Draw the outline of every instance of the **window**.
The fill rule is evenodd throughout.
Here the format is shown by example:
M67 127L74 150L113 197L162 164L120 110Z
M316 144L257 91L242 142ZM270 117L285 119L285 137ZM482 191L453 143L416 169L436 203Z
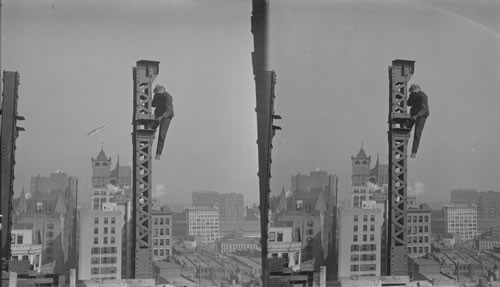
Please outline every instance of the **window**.
M164 256L164 250L162 249L160 249L160 253L159 251L160 256Z
M103 242L104 244L108 244L108 237L104 237L103 240L104 238Z
M165 239L165 245L168 245L166 246L170 245L169 239Z
M354 262L359 261L359 256L357 255L351 255L351 262Z
M23 244L23 235L22 234L18 234L17 237L17 244Z
M374 234L370 234L370 241L374 241L375 239L375 235Z
M100 218L96 217L94 219L94 224L99 224L99 219Z
M93 209L95 210L99 209L100 205L99 202L99 198L94 198L93 205Z
M111 224L116 224L116 220L115 217L111 217Z
M160 228L160 235L164 235L164 229L162 228Z
M99 254L100 252L100 248L96 247L95 247L91 249L91 254Z
M428 226L424 226L424 232L428 232Z
M358 271L358 265L351 265L351 271Z
M277 232L277 242L283 242L283 232Z
M427 236L424 237L424 242L427 243L429 242L429 237Z
M157 225L158 225L158 218L154 218L154 223L152 224Z
M429 216L425 215L427 216L424 216L424 222L429 222Z
M363 220L364 222L368 221L368 215L363 215Z
M358 222L358 215L354 215L354 222Z
M160 225L163 225L164 223L164 218L160 218Z
M357 232L358 230L358 225L354 225L354 232Z
M355 244L351 245L351 251L359 251L359 245Z
M98 244L98 237L94 237L94 244Z
M308 221L307 226L309 227L313 227L314 226L314 222L312 221Z
M165 235L170 235L170 229L169 228L165 228Z
M104 224L108 224L108 217L104 217Z
M91 274L99 274L99 268L91 268Z
M159 242L160 242L160 246L161 246L165 245L162 243L164 243L164 239L160 239Z
M111 244L115 244L115 237L111 237L110 242Z
M357 242L358 240L358 236L357 235L353 235L353 242Z
M111 227L111 234L115 234L115 227Z
M270 242L274 242L276 239L276 233L274 232L270 232L269 236L269 240Z
M363 236L363 241L367 241L367 236L365 233Z
M371 215L370 217L370 221L373 222L375 221L375 215Z
M154 236L157 237L158 235L158 230L156 227L154 230Z
M419 226L419 233L422 233L423 231L423 226Z
M99 264L99 257L92 257L91 260L91 264Z
M15 244L16 240L15 242L16 239L16 235L15 234L11 234L11 244Z
M108 234L108 227L104 227L104 234Z
M154 243L153 244L154 246L158 246L158 239L154 239Z
M367 225L363 225L363 230L365 233L368 229L368 226Z
M166 217L165 219L165 223L166 225L170 225L170 218Z
M98 229L96 226L94 229L94 234L98 234Z

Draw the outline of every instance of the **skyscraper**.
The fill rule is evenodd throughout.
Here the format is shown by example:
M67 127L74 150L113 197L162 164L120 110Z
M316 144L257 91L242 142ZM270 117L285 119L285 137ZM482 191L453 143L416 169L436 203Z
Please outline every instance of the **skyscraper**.
M215 242L219 237L220 232L219 217L219 210L206 207L195 207L187 209L186 210L187 215L188 233L189 236L193 236L199 238L203 242Z
M242 194L232 193L219 194L219 199L218 206L220 214L220 221L244 221L244 197Z
M381 253L381 238L382 212L373 201L365 201L362 207L355 208L351 207L344 207L340 209L339 228L339 240L338 273L338 278L349 278L353 276L381 276L381 263L380 259Z
M477 207L473 205L457 205L447 206L443 207L445 215L445 233L453 234L453 235L457 234L462 242L463 241L473 240L478 234L477 223Z
M408 256L413 258L425 256L426 254L430 253L431 249L431 211L429 206L423 204L418 208L408 208L407 219L407 240Z

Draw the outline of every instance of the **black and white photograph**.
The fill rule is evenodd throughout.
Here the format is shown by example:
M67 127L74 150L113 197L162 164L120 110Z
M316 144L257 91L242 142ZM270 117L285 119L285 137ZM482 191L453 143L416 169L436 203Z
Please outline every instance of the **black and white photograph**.
M500 287L500 0L0 0L0 283L2 287L46 286L75 287L370 287L395 286L422 287Z

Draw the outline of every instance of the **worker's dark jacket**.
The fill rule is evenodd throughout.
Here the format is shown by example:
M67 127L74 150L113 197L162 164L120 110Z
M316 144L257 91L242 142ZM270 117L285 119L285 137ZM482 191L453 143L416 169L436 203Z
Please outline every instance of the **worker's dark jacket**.
M173 101L172 97L169 93L165 92L163 93L156 93L154 96L152 103L152 107L156 108L154 112L155 116L158 117L162 116L165 112L167 118L174 118Z
M427 96L424 92L421 91L417 92L413 92L411 93L407 102L408 106L411 106L410 113L411 116L414 116L421 117L419 116L428 117L430 114L428 103L428 98Z

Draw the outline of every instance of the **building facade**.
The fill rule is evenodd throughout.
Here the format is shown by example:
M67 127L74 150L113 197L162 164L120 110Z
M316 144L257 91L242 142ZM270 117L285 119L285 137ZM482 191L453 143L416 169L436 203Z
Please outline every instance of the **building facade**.
M294 236L293 227L268 227L268 258L282 258L285 266L294 270L299 270L301 261L301 250L302 242L298 240L297 236Z
M92 210L84 209L80 210L80 228L79 253L78 276L78 280L92 280L121 279L122 263L122 229L124 224L122 211L118 209L116 204L112 203L104 205L103 210Z
M477 205L478 207L478 217L483 218L500 218L500 192L488 191L486 192L480 192L478 195Z
M443 207L444 212L445 216L445 233L453 234L457 234L462 242L463 241L473 240L474 238L478 236L477 219L477 207L473 205L455 205L451 206L447 206Z
M225 194L220 194L219 199L218 206L220 214L220 221L244 221L244 197L242 194L232 193L227 193Z
M431 252L431 212L430 208L426 205L421 205L420 208L409 208L407 215L407 240L408 256L413 258L422 257Z
M220 210L206 207L194 207L192 208L186 209L187 218L186 219L188 226L188 235L198 238L205 243L215 242L220 236L219 211Z
M457 189L451 190L450 194L451 200L451 204L465 204L469 205L472 204L476 204L478 199L478 191L474 189L468 189L461 188Z
M381 254L381 237L382 215L382 211L377 207L375 202L367 201L361 208L345 207L340 209L339 228L339 242L338 275L339 279L344 278L370 276L381 276L380 258Z
M42 262L42 247L40 235L36 233L34 227L33 229L33 224L30 223L26 224L13 224L11 232L11 259L13 260L22 261L27 260L32 265L33 269L39 273L41 268Z
M382 186L388 184L389 173L388 169L388 165L380 165L378 156L374 167L371 169L371 156L367 156L362 146L360 150L356 156L351 156L352 168L352 174L351 178L352 182L352 186L365 186L369 183L373 184L377 186Z
M172 255L172 214L169 212L165 212L157 211L153 210L152 216L153 222L153 260L157 261L165 259Z

